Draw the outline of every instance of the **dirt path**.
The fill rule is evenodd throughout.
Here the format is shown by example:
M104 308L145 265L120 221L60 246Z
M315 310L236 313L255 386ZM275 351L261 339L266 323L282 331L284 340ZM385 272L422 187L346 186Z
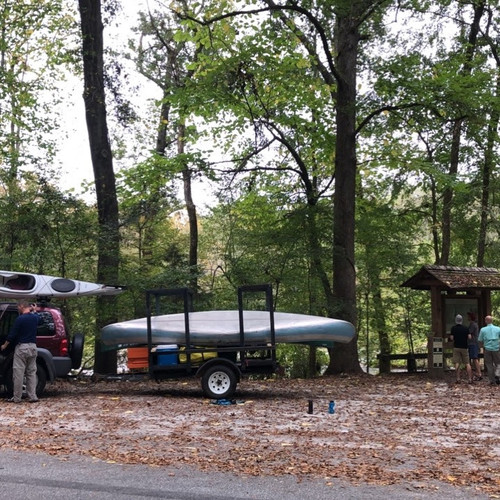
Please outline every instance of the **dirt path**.
M369 376L304 380L243 381L232 405L218 405L202 396L197 380L168 382L134 381L91 382L86 380L61 381L49 387L46 397L37 404L1 402L3 426L0 441L2 447L20 450L39 450L57 456L80 454L118 463L160 465L190 464L204 471L231 471L239 475L262 476L293 475L299 479L306 477L323 478L326 484L334 478L346 479L352 482L383 485L403 482L425 490L433 480L471 487L494 498L500 498L500 387L491 387L484 381L469 385L430 380L424 375L397 375L385 377ZM336 401L336 414L328 414L328 401ZM313 399L314 413L308 414L308 399Z

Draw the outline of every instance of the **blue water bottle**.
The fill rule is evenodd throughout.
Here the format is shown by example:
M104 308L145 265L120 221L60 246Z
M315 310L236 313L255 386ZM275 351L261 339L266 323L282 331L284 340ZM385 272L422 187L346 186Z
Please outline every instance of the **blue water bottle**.
M330 414L334 414L335 412L335 401L331 401L329 402L329 406L328 413Z

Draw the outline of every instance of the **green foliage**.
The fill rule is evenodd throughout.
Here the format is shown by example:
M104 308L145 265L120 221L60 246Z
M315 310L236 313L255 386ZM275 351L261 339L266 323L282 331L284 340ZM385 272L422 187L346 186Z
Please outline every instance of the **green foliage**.
M154 154L147 160L120 173L118 189L122 224L121 231L121 283L127 286L127 293L119 297L120 318L125 319L145 316L145 290L156 288L170 288L187 287L198 270L190 267L188 263L189 233L186 226L186 214L177 198L175 179L179 169L179 165L189 157L189 161L196 162L196 155L170 158Z
M237 286L250 283L272 283L277 310L327 315L326 283L332 284L333 196L335 186L336 110L337 81L326 81L324 71L329 62L321 49L323 41L306 18L292 8L308 9L324 30L325 39L334 47L337 14L354 6L350 1L288 3L286 29L281 12L226 17L227 12L244 6L230 1L176 2L171 5L181 18L159 6L141 18L137 28L142 38L128 49L140 72L163 89L152 115L164 111L158 125L147 124L151 137L143 136L136 147L164 139L164 149L118 174L121 230L121 282L130 288L117 301L121 320L144 315L144 289L185 286L199 275L199 308L235 308ZM424 349L429 327L429 295L399 287L420 265L435 262L441 251L445 194L452 192L450 264L471 266L476 262L482 210L488 215L484 264L500 268L498 178L495 166L487 186L484 166L489 153L492 166L498 165L498 135L487 135L500 109L497 84L498 18L485 16L472 57L468 40L473 5L446 0L427 2L402 1L387 11L378 10L362 28L358 98L356 226L356 255L359 349L374 365L376 353L384 346L399 352ZM0 204L3 216L0 225L1 267L92 279L96 270L96 211L56 189L51 161L55 151L52 132L57 123L50 111L59 98L54 91L49 102L40 96L58 83L60 65L73 60L74 17L63 2L3 0L0 5L2 67L0 73ZM220 204L199 221L200 238L199 265L195 270L188 265L189 233L177 194L182 174L218 181ZM92 335L92 300L66 311L74 326ZM307 348L284 346L279 355L303 377L307 366ZM457 173L450 170L456 123L461 122ZM270 5L256 0L245 2L246 9ZM180 126L186 129L181 149L177 141ZM208 25L194 21L219 17L221 21ZM480 206L485 192L491 194L486 207ZM499 298L493 296L494 309L500 310ZM488 150L488 137L494 137L492 149Z
M0 6L0 169L14 180L21 169L43 169L54 157L54 140L50 134L54 128L55 115L52 110L58 99L58 94L54 91L60 72L60 65L72 60L71 55L68 51L71 47L70 40L73 35L75 26L71 8L62 1L2 0ZM46 95L50 95L50 101L46 100Z
M157 205L154 210L159 210L177 203L174 182L175 175L178 170L177 166L180 160L178 158L170 159L164 157L160 155L153 154L150 158L135 166L121 171L117 175L117 188L118 194L121 199L121 207L127 210L136 211L136 206L146 202Z
M212 139L203 154L154 159L123 177L122 207L124 218L124 272L136 290L153 283L182 284L191 270L186 268L186 239L166 223L166 197L174 176L188 163L197 173L211 169L212 178L221 181L220 205L201 221L200 280L203 308L234 308L236 286L247 283L272 283L278 310L326 314L325 288L321 282L321 269L332 283L332 194L334 190L336 131L335 101L337 88L334 80L327 83L319 70L326 59L319 49L322 43L305 17L288 10L287 30L283 28L279 11L256 16L227 17L207 26L192 19L208 20L236 8L229 2L174 2L175 10L184 16L181 24L154 14L165 40L176 43L149 45L140 55L141 67L168 89L161 103L169 108L173 121L180 117L196 126L195 140L204 128ZM429 300L427 294L400 288L400 284L423 264L437 260L441 250L445 193L452 192L451 264L473 265L477 254L487 130L499 106L495 80L497 69L492 53L498 33L496 21L483 25L476 51L471 60L467 41L472 5L447 1L425 2L400 2L386 13L380 9L363 27L360 60L358 110L358 186L356 200L356 269L361 353L368 346L371 366L382 347L402 352L425 349L429 325ZM323 26L326 39L334 44L335 14L354 5L350 2L307 2L299 4L310 11ZM488 188L493 195L487 208L489 217L486 263L498 265L498 220L497 179L495 174ZM166 78L160 63L174 46L182 63L182 86ZM451 171L454 126L461 121L457 172ZM305 50L300 37L311 39L311 50ZM141 241L154 250L141 254ZM154 30L143 25L143 34L150 36ZM262 6L268 2L253 2L248 7ZM212 166L207 159L216 153ZM494 165L498 155L496 143Z
M297 344L281 344L277 346L276 354L279 364L284 367L286 376L293 378L308 378L312 375L309 372L309 361L310 351L313 347ZM316 372L312 376L322 374L328 364L328 354L326 349L319 347L316 351Z
M45 274L57 273L66 276L70 274L74 277L91 276L95 257L96 218L94 212L81 201L60 192L42 178L26 174L24 183L20 184L18 190L0 196L4 216L0 222L0 245L2 249L2 262L0 267L5 269L28 270Z
M233 297L238 286L244 284L271 283L275 292L275 303L278 310L325 315L325 305L321 298L321 289L317 278L311 270L308 247L309 243L305 236L308 216L308 211L299 205L284 208L283 201L279 201L282 195L279 189L272 194L258 194L252 191L242 194L238 200L226 205L221 205L214 210L212 215L204 220L201 241L202 260L206 269L211 271L201 280L203 289L218 295L229 287L228 295ZM321 243L324 249L323 258L326 265L331 258L328 241L331 236L331 220L327 204L317 211L318 224L321 228Z

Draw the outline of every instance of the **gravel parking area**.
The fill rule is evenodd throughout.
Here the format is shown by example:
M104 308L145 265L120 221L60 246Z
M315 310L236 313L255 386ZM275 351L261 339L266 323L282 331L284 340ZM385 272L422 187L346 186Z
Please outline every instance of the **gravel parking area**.
M48 387L46 396L37 404L1 402L3 422L0 445L6 449L44 452L59 457L81 455L111 463L159 466L193 466L204 472L228 472L247 477L294 476L299 482L309 478L320 479L326 484L342 479L352 484L384 485L405 484L415 490L432 491L440 482L497 498L500 490L500 387L487 385L484 380L473 384L455 384L452 380L433 380L424 374L388 376L324 377L308 380L273 379L269 380L242 380L232 404L222 405L203 397L197 379L155 382L144 379L105 380L75 379L58 382ZM335 414L327 413L330 399L336 402ZM312 399L313 413L307 413Z

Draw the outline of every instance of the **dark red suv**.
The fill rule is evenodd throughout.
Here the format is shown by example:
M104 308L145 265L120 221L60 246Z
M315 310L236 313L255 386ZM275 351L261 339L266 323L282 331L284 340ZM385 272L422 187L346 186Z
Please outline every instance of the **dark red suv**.
M47 305L39 305L36 312L41 315L42 321L38 328L37 341L38 356L37 361L37 395L41 396L44 391L47 382L51 382L58 377L66 377L72 370L80 367L83 355L84 339L83 334L76 334L71 338L65 321L61 312L58 308ZM18 314L17 303L0 303L0 345L4 342ZM0 354L0 383L5 386L8 396L12 394L13 385L12 380L12 369L13 347Z

